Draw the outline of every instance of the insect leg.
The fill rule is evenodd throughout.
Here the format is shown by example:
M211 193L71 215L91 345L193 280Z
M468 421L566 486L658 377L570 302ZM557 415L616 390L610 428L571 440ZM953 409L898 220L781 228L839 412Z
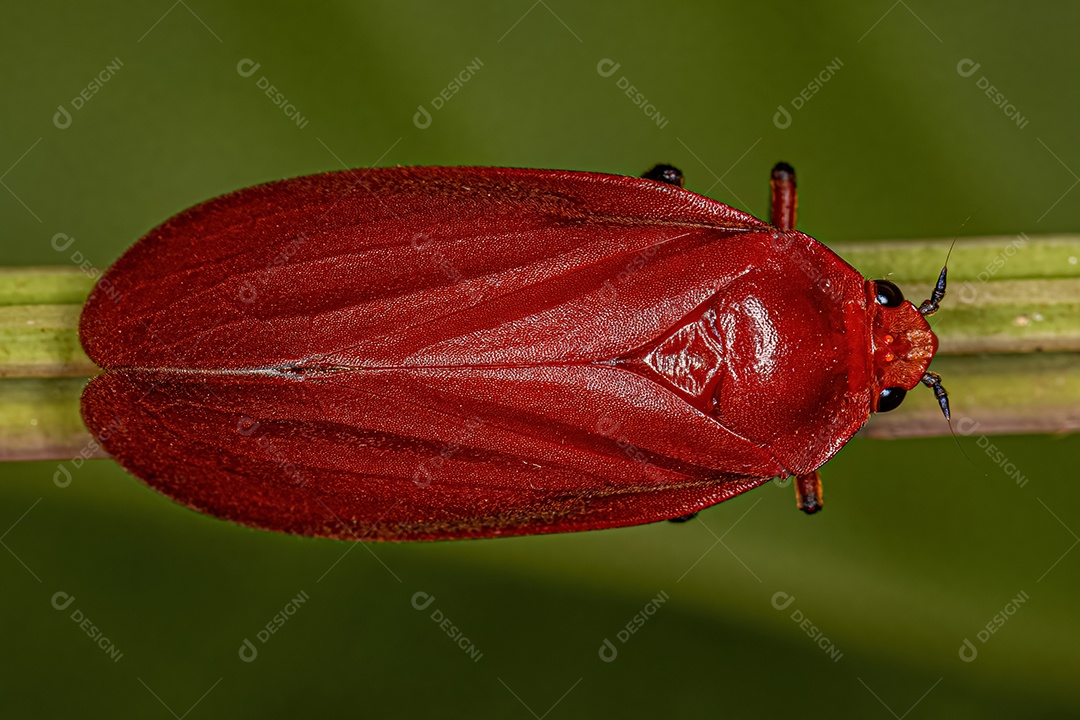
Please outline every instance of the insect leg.
M684 186L684 177L681 171L673 166L665 164L657 164L641 177L683 188Z
M795 486L797 498L797 507L808 514L816 513L823 507L821 478L816 470L808 474L796 476L795 481Z
M682 523L687 522L696 518L697 514L696 512L669 519L669 522L678 523Z
M777 229L786 232L795 230L797 211L797 200L795 172L792 166L783 162L776 164L772 170L770 183L771 189L771 208L770 221Z

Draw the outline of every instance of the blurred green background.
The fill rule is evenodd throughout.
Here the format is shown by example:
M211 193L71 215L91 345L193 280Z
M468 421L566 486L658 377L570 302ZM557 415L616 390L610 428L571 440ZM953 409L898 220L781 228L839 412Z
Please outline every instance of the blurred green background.
M456 716L546 718L667 716L1076 717L1080 710L1080 624L1077 620L1080 514L1076 438L972 436L920 441L853 441L824 470L828 510L810 519L795 511L792 487L771 485L702 513L697 521L564 536L426 545L368 546L276 536L201 517L156 495L109 461L62 463L72 481L59 487L56 462L0 466L2 717ZM969 235L1080 231L1080 141L1077 137L1080 4L874 0L866 3L512 2L217 3L164 0L144 3L7 2L0 8L2 265L88 265L103 269L150 227L198 201L259 182L338 168L396 164L537 166L638 174L660 160L683 168L690 188L761 216L767 212L767 171L780 158L800 171L800 228L823 240L947 237ZM49 243L58 232L76 239L62 254ZM648 100L644 109L623 91L630 84ZM1005 472L1006 461L1028 480L1021 486ZM431 116L427 128L413 122L421 105ZM915 393L907 402L933 403L930 393Z

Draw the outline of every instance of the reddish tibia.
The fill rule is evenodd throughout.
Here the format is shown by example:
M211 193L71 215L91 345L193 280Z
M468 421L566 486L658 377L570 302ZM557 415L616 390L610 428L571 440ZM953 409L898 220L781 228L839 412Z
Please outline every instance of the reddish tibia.
M778 163L772 170L770 182L771 193L770 216L771 223L778 229L785 232L793 231L796 225L797 213L797 201L796 182L794 170L791 166L785 163Z
M786 163L778 163L772 170L770 182L771 193L770 220L777 229L787 232L795 229L797 217L797 195L794 169ZM823 508L823 497L821 480L817 469L810 472L797 475L795 479L797 506L808 514L813 514ZM847 317L852 319L852 313L848 313ZM858 353L857 345L852 351Z
M614 527L686 516L779 476L797 475L800 507L809 512L822 507L817 469L846 443L876 406L880 384L924 372L936 345L906 313L881 313L860 274L815 240L795 231L794 171L779 165L773 176L773 226L681 188L681 174L668 166L643 179L585 173L487 168L392 168L306 177L250 188L198 205L148 233L107 272L85 307L79 334L88 354L107 371L89 383L83 398L83 417L111 455L150 486L193 508L251 526L300 534L348 539L425 540L541 533Z

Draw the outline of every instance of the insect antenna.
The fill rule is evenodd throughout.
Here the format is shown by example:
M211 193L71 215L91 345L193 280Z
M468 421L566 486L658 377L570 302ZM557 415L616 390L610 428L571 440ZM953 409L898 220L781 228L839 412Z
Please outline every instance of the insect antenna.
M950 410L947 391L942 385L940 376L934 372L926 371L920 381L928 387L932 389L945 418L950 421Z
M945 262L930 298L922 303L918 309L921 314L925 316L930 316L934 314L939 310L939 306L946 293L947 275L947 266L959 234L971 216L970 214L961 225L949 248Z
M921 314L925 316L930 316L936 313L939 309L939 304L946 294L947 272L947 267L943 267L930 298L922 303L918 309Z

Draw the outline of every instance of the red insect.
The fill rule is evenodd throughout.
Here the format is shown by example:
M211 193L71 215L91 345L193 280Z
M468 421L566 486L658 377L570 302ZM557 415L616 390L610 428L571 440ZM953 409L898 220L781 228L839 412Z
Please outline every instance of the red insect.
M926 321L945 294L945 270L930 300L917 309L889 281L869 281L820 243L796 231L794 171L782 163L772 171L772 225L686 190L676 169L661 165L642 178L559 171L480 168L390 168L304 177L250 188L197 205L148 233L102 277L84 308L79 334L87 354L106 370L87 385L82 402L84 420L112 456L150 486L192 508L246 525L304 535L367 540L425 540L487 537L606 528L684 517L780 476L796 475L799 507L810 513L822 507L817 470L849 440L872 412L890 410L919 381L933 388L947 417L948 404L938 376L926 370L938 344Z

